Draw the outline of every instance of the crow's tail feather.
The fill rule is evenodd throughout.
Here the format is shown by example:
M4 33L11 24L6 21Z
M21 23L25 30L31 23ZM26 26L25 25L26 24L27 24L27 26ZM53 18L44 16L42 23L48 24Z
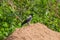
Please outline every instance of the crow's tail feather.
M21 25L21 28L24 24L23 22Z
M24 25L24 23L20 24L23 25Z

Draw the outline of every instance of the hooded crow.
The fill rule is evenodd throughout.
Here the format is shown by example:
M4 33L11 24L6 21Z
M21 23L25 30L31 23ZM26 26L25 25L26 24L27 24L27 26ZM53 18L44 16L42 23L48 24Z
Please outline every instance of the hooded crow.
M30 22L32 18L33 14L30 14L28 18L27 19L23 21L21 25L23 25Z

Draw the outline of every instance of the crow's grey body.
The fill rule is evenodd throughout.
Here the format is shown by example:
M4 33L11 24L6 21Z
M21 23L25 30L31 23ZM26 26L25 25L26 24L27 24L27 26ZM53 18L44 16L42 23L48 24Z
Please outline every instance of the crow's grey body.
M24 25L25 23L29 23L32 18L32 15L31 15L20 25Z

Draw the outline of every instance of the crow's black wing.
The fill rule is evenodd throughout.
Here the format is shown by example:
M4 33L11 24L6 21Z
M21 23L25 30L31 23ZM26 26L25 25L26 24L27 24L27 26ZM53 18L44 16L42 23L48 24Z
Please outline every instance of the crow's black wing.
M24 25L24 24L29 22L31 19L31 17L27 19L20 25Z
M27 23L27 20L26 20L20 25L25 25L23 24Z

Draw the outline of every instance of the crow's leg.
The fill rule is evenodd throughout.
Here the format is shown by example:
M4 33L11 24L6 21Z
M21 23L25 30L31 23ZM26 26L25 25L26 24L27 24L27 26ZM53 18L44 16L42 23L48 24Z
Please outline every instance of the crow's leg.
M29 21L27 24L30 26L30 25Z

